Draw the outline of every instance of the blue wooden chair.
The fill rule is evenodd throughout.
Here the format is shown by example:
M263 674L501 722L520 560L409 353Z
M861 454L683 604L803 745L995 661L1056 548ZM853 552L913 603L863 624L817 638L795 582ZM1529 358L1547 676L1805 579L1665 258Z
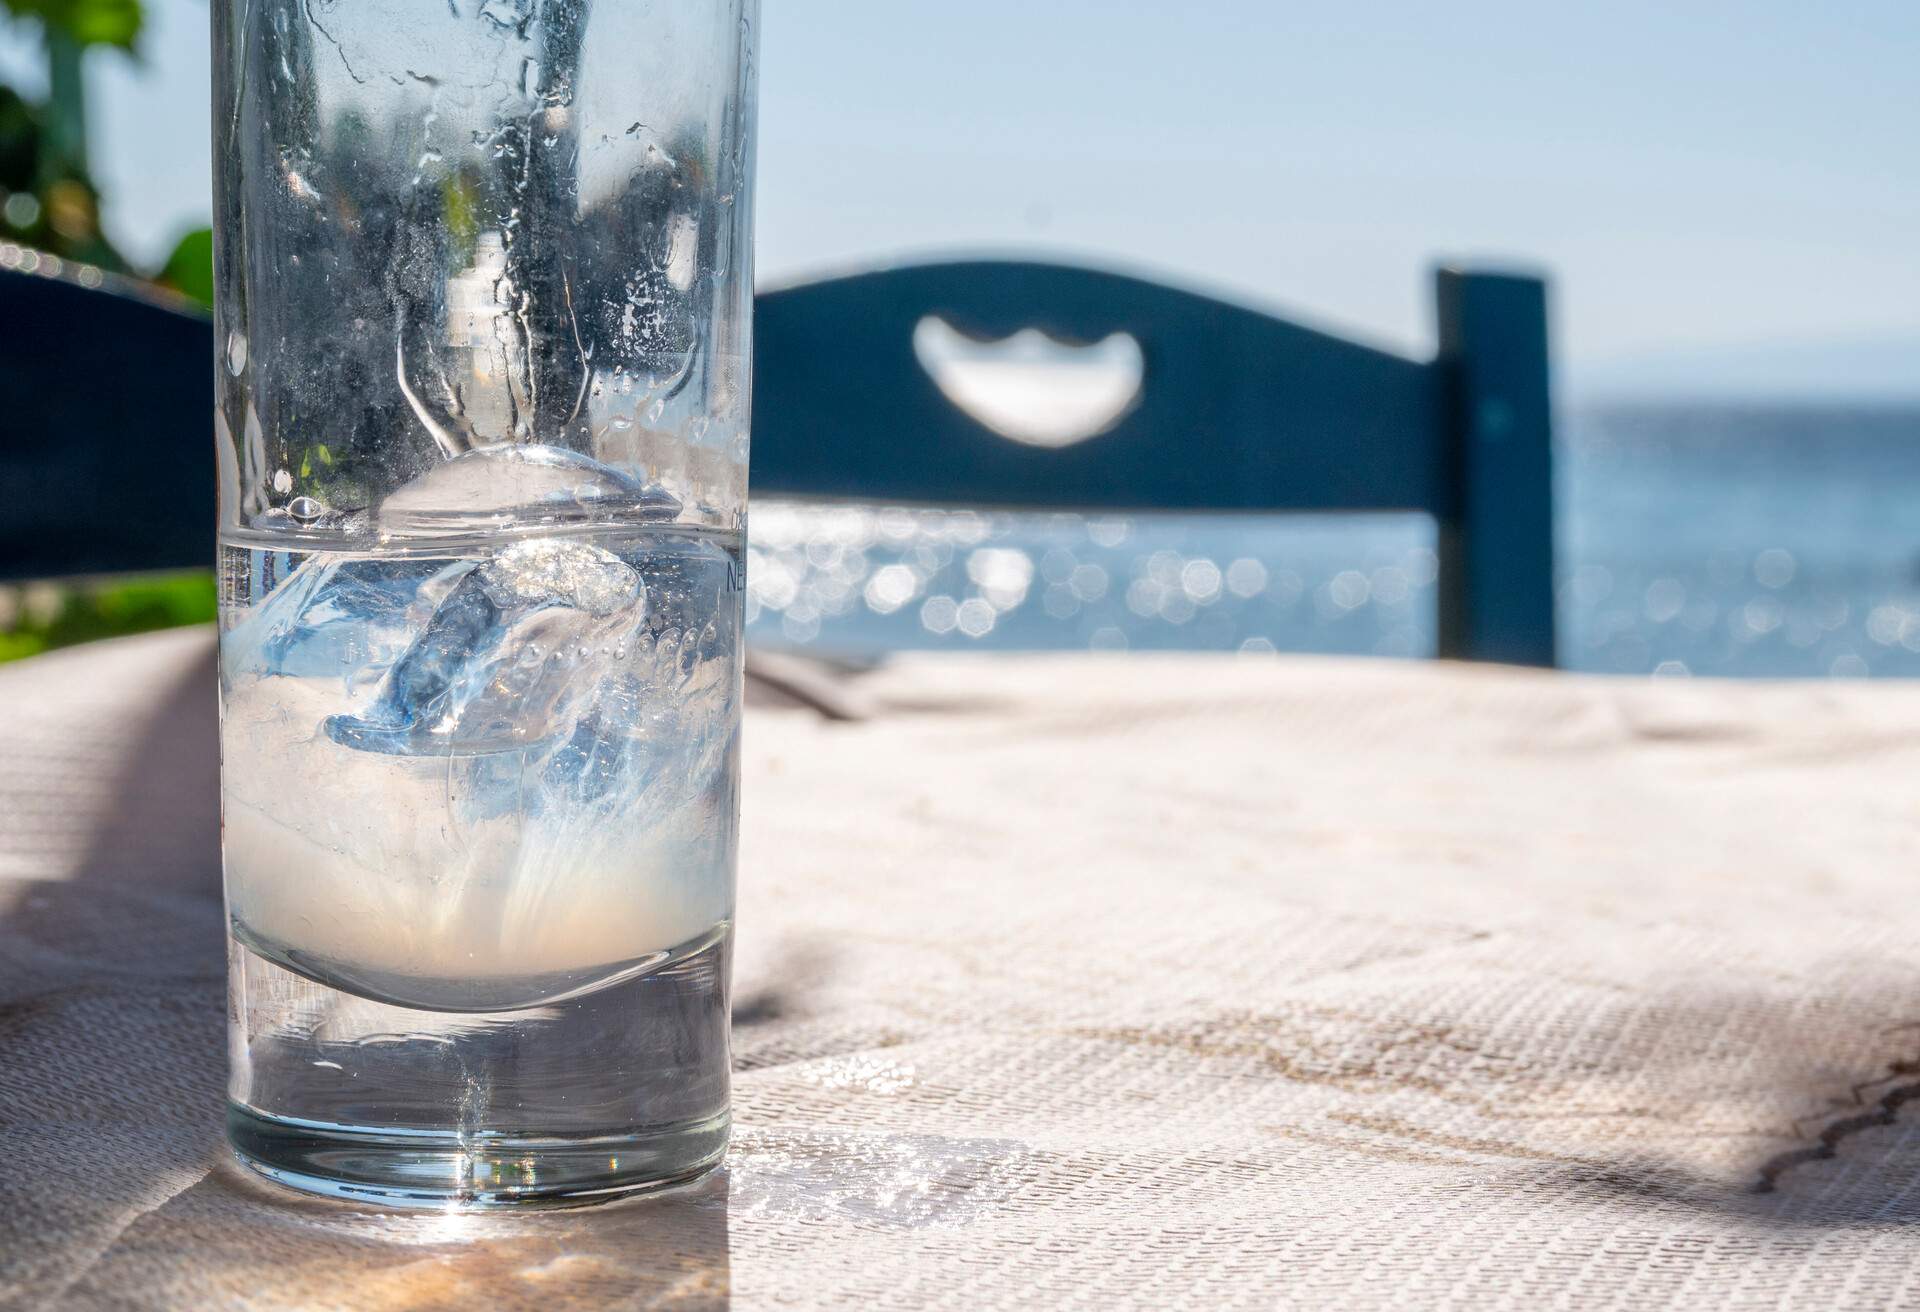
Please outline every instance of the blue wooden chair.
M756 493L1042 509L1208 512L1413 511L1432 514L1439 529L1441 654L1543 666L1554 663L1550 426L1544 284L1534 278L1444 269L1436 275L1440 350L1433 361L1410 360L1203 296L1128 277L1050 264L976 261L875 271L762 294L757 301L753 482ZM214 483L208 449L213 343L208 321L121 284L103 289L42 265L32 273L0 268L0 314L9 342L0 355L0 579L203 565L211 558ZM1064 446L1012 440L950 400L915 348L930 324L984 342L1034 328L1062 343L1135 342L1139 392L1098 437Z
M30 579L113 572L210 566L214 555L215 493L210 442L213 405L212 324L177 298L148 292L139 285L10 247L0 247L0 540L0 579Z
M987 261L886 269L771 291L757 297L753 483L756 493L1040 509L1206 512L1410 511L1430 513L1439 526L1441 655L1533 665L1554 664L1551 448L1545 284L1536 278L1442 268L1436 275L1439 353L1431 362L1407 359L1207 297L1124 276L1051 264ZM913 344L930 319L978 341L1002 340L1031 327L1062 343L1091 345L1121 334L1138 344L1139 396L1108 430L1093 439L1055 448L1009 439L949 400Z

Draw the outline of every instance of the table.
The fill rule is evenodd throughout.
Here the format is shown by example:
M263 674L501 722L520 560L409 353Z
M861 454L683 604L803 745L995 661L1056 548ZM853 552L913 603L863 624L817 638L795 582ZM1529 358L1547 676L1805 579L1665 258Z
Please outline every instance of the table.
M191 630L103 644L0 668L0 1306L73 1308L949 1307L1882 1307L1920 1299L1920 1028L1920 916L1910 895L1920 823L1920 687L1643 682L1433 664L1195 656L910 656L850 682L870 716L837 722L800 707L749 711L736 1013L737 1137L726 1169L689 1192L600 1211L506 1218L398 1215L274 1195L225 1164L218 1140L224 1028L210 636Z

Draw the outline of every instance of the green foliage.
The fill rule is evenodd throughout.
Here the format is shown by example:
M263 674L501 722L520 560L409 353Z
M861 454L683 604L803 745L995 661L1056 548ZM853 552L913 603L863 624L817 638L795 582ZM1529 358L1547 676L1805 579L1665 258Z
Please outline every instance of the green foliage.
M0 0L0 4L16 19L36 20L49 32L65 35L82 47L99 45L133 51L144 22L140 0Z
M5 590L0 596L13 616L0 626L0 661L12 660L79 643L190 624L210 622L216 617L216 591L210 571L94 581L81 584L37 584Z
M453 256L464 262L472 259L479 229L477 214L479 206L477 181L466 171L459 170L449 173L442 184L443 213Z
M214 293L213 268L213 240L210 228L201 228L189 232L180 239L154 280L211 309Z
M117 272L130 272L127 263L101 231L98 195L85 171L70 154L59 149L50 124L52 106L23 99L12 87L0 85L0 239L14 241L58 256ZM28 0L0 0L12 13Z
M36 179L39 151L40 121L38 108L25 100L11 87L0 84L0 186L9 192L31 188Z

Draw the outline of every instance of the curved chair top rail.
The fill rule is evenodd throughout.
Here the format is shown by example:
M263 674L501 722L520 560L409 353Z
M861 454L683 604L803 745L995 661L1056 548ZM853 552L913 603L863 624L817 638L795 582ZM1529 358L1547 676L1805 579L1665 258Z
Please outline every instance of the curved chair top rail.
M1013 261L972 261L875 270L767 292L756 300L755 489L788 494L1051 508L1201 510L1449 510L1451 503L1443 440L1446 396L1435 365L1349 341L1238 305L1129 276L1070 266ZM1137 402L1098 437L1054 449L1010 440L951 402L915 354L914 335L930 319L979 342L1003 341L1032 328L1064 345L1087 345L1122 334L1136 341L1143 370Z

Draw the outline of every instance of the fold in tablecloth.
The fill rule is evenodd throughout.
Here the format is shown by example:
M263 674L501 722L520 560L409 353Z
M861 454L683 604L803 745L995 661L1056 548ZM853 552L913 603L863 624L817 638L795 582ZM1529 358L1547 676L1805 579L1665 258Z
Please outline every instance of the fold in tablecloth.
M725 1171L689 1193L604 1211L510 1219L402 1216L285 1199L220 1165L223 1012L210 641L192 631L102 645L0 669L0 1306L55 1308L772 1306L1836 1307L1919 1300L1920 944L1910 888L1920 821L1920 690L1899 685L1652 684L1431 665L1200 657L906 658L858 679L866 720L762 708L749 713L736 1031L738 1137Z

